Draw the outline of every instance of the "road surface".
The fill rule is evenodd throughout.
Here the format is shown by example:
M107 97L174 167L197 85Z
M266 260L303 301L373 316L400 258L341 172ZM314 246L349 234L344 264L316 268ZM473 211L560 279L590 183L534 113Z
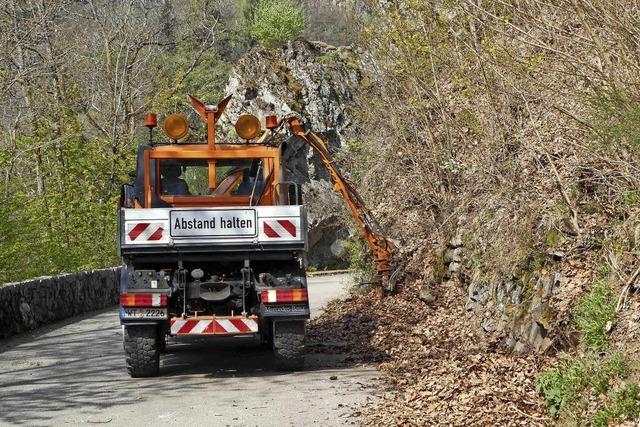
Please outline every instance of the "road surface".
M260 348L255 340L244 338L229 338L218 340L190 338L169 343L169 353L161 358L161 377L149 379L130 379L125 371L121 332L116 308L48 326L35 332L0 342L0 425L71 425L104 424L111 426L131 425L232 426L331 426L357 423L352 412L372 394L377 373L374 368L348 366L341 356L307 354L305 372L285 373L273 371L270 351ZM329 300L343 295L350 280L350 275L312 277L308 283L313 317L318 314Z

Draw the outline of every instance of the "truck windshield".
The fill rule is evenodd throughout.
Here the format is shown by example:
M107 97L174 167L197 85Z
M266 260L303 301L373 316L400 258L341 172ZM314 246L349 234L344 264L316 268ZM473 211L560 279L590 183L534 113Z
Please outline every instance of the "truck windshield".
M256 183L256 191L259 195L264 187L264 178L262 172L257 176L261 159L241 159L215 160L215 171L216 179L215 188L211 188L209 180L209 160L202 160L169 159L160 161L160 190L162 195L179 196L249 196Z

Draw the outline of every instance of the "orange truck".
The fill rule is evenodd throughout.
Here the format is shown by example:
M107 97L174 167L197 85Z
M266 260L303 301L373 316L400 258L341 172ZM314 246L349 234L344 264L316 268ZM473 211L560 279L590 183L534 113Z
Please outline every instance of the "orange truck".
M216 125L230 98L226 98L216 105L207 105L190 95L192 106L207 127L207 140L197 144L180 143L190 130L185 116L173 114L164 119L163 126L167 139L163 142L154 142L153 129L157 124L156 114L150 113L144 119L150 133L149 144L139 145L135 181L122 187L118 221L119 253L123 261L120 302L120 318L124 332L124 347L127 370L132 377L158 376L160 355L166 350L166 336L254 336L273 348L275 367L281 370L294 370L303 368L306 319L310 316L306 277L307 218L300 187L287 179L281 157L287 144L276 142L274 136L287 131L312 147L328 168L336 190L343 195L371 248L382 285L389 289L393 287L396 263L393 258L394 245L377 231L370 214L350 182L341 175L331 160L326 145L318 135L305 131L298 117L267 117L264 132L257 117L247 114L240 116L235 125L238 143L216 144Z

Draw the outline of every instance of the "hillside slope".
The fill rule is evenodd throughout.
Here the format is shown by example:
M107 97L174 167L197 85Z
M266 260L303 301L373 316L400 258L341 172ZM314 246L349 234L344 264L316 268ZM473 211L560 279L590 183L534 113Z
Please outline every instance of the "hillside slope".
M364 77L354 114L359 136L347 141L348 152L341 156L391 236L402 242L405 265L402 292L370 307L354 295L357 319L369 319L360 344L386 361L381 365L399 392L370 412L373 422L392 419L395 423L482 424L475 416L487 412L497 424L578 423L600 425L639 421L640 405L638 382L638 246L640 239L639 123L640 37L636 24L637 2L590 2L560 3L532 1L504 2L400 2L372 4L372 22L364 24L362 37ZM352 316L337 306L316 326L321 336L324 325ZM542 417L543 400L551 418Z

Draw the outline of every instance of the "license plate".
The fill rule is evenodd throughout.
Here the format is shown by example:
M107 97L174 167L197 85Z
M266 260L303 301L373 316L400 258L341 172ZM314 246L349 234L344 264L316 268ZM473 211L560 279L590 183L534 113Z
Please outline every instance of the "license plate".
M164 319L168 318L167 309L165 308L123 308L124 318L129 319Z

